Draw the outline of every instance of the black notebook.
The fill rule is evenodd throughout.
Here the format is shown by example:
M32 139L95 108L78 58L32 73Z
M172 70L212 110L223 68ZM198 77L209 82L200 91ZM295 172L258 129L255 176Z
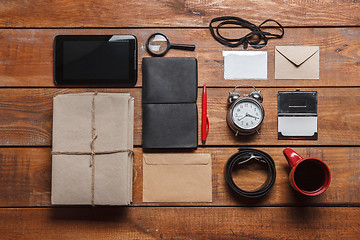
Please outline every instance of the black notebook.
M143 58L142 68L143 80L143 95L142 99L143 117L143 148L189 148L196 149L198 145L198 115L196 102L197 98L197 60L194 58L164 58L156 57L154 58Z

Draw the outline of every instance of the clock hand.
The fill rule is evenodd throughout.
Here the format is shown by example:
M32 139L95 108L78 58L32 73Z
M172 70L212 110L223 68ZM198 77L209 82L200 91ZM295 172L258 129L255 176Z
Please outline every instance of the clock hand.
M240 118L237 120L239 121L246 117L248 115L246 114L244 115Z
M260 117L258 117L254 116L250 114L246 113L247 116L251 117L256 119Z

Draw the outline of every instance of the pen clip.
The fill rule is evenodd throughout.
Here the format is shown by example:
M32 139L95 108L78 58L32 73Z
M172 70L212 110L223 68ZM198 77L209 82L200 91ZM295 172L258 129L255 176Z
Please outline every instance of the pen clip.
M209 120L206 114L206 123L207 125L206 136L205 135L206 139L209 131L209 127L210 125Z

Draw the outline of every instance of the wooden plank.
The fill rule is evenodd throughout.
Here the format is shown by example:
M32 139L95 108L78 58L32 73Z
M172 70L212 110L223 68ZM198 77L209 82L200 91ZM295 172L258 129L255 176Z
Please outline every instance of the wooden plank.
M40 146L51 145L52 137L52 113L53 97L59 94L81 92L91 92L95 91L106 92L130 92L132 96L136 99L135 106L135 123L134 136L135 144L137 145L141 144L141 89L93 89L89 88L75 89L0 89L0 109L5 110L6 114L1 116L4 123L0 128L0 132L3 134L0 142L2 141L4 145L10 146L15 145L21 145L30 146L34 144Z
M229 157L238 151L236 146L231 148L200 148L195 153L210 153L212 157L212 171L213 203L142 203L143 174L142 169L142 158L143 152L141 148L136 148L134 162L133 206L250 206L337 206L341 205L352 206L360 206L360 183L357 178L360 173L360 148L315 147L301 148L293 148L304 157L314 157L324 160L328 165L331 171L332 177L330 188L322 195L311 198L301 196L290 187L288 176L290 170L282 153L283 147L270 148L266 147L254 147L270 154L275 162L277 174L276 182L269 194L260 199L250 200L239 197L227 186L224 177L224 167ZM0 148L0 207L17 207L50 206L51 188L51 148ZM255 164L250 166L247 171L242 171L240 175L236 174L234 178L241 188L250 190L258 187L266 180L266 173L261 166Z
M255 146L254 148L267 152L273 158L275 163L277 176L275 184L269 193L261 199L245 199L238 196L227 186L224 176L224 168L227 161L230 156L237 152L238 147L226 148L200 148L195 152L204 153L211 153L212 159L212 170L213 202L208 205L215 206L302 206L317 206L342 205L359 206L360 202L360 184L358 177L360 170L360 148L350 148L314 147L300 148L298 147L292 148L297 152L304 157L314 157L324 160L331 170L332 178L330 188L322 195L312 198L304 197L293 190L290 185L288 176L290 169L282 151L285 147L280 147L272 148ZM241 171L234 175L235 182L244 189L253 190L261 186L266 180L267 174L263 167L255 164L253 167L250 166L248 171ZM142 156L141 152L136 155L134 162L134 171L136 174L134 181L134 205L145 205L142 201ZM192 203L188 205L207 205L203 203ZM145 204L156 206L160 203ZM160 204L163 205L175 205L173 204ZM181 205L187 205L182 202Z
M210 89L208 92L208 115L210 122L210 131L208 137L207 144L212 145L284 145L310 145L314 146L329 145L339 146L348 145L358 145L360 141L358 134L360 130L359 122L360 116L357 110L360 109L360 102L357 96L358 92L358 88L336 88L320 89L314 88L310 89L302 88L301 90L318 91L318 129L319 135L318 140L277 140L277 97L278 91L293 91L296 89L285 89L281 88L273 89L260 89L264 98L263 104L266 116L262 127L259 134L248 136L235 136L233 132L228 129L225 119L227 108L226 102L228 93L231 89L219 89ZM198 107L200 112L200 103L201 97L198 100ZM355 97L347 97L349 93Z
M189 207L185 208L170 207L162 208L153 207L145 208L133 208L68 208L46 209L0 209L0 215L4 224L0 224L0 230L3 239L357 239L360 233L358 219L360 208L238 208L230 207L210 208L206 207L198 208Z
M228 145L236 146L259 145L310 145L319 146L324 145L341 146L345 145L360 146L360 139L358 135L360 116L356 110L360 108L360 102L358 98L359 88L301 88L305 90L318 91L318 110L319 118L318 122L319 140L277 140L277 91L296 90L293 88L260 88L264 97L263 105L266 113L265 119L259 135L245 136L239 136L235 137L233 132L228 127L225 119L227 108L227 98L230 88L208 88L208 114L210 122L210 130L207 141L207 145ZM2 88L0 92L0 113L1 119L0 136L0 146L50 146L52 135L52 98L59 94L94 91L103 92L130 92L135 99L135 120L134 145L141 145L142 129L141 88L103 89L57 89L53 88L25 89L20 88L14 89ZM198 89L198 111L201 112L201 88ZM202 118L198 118L200 127ZM201 131L199 128L199 145Z
M236 0L225 1L219 0L211 0L204 2L194 0L182 1L175 0L161 1L152 0L138 1L117 1L109 0L99 1L93 0L89 1L83 0L74 1L68 0L56 1L46 0L39 2L34 0L30 1L14 0L10 1L1 1L0 8L1 16L0 27L157 27L206 27L212 18L222 16L238 16L258 24L268 18L277 20L285 26L359 26L359 5L356 0L350 1L304 1L300 0L284 1L242 1L240 5Z
M224 46L214 40L208 29L86 29L2 29L0 35L0 86L10 87L14 86L53 87L53 40L56 35L63 34L134 34L138 37L139 67L139 78L137 86L141 86L142 75L141 70L142 57L149 57L145 47L146 38L153 32L164 32L173 43L187 43L196 45L195 52L172 50L165 56L170 57L183 56L198 58L198 65L199 87L205 83L209 86L226 86L230 87L236 84L249 83L249 80L223 80L223 63L222 50L241 50L241 47L233 49ZM274 87L289 86L293 87L308 86L360 86L358 79L360 72L360 56L359 52L360 46L360 32L358 28L287 28L283 39L270 40L268 46L262 50L268 51L268 80L255 80L254 84L264 87ZM311 45L320 46L320 80L274 80L274 51L276 45ZM229 36L240 37L248 32L242 29L231 29L223 33Z
M47 148L41 148L37 149L33 148L7 148L3 149L0 149L0 201L2 206L30 206L35 204L39 206L44 205L49 205L51 192L51 150Z

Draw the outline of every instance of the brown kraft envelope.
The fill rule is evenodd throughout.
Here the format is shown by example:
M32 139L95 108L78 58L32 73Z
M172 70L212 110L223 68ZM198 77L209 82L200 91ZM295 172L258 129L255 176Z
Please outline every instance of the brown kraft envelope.
M211 162L211 158L210 154L196 153L191 153L187 154L143 154L143 202L212 202L212 185Z
M78 204L83 205L87 204L112 205L128 205L132 199L132 164L134 101L130 94L108 93L82 93L80 94L71 94L59 95L54 98L53 129L52 184L51 204Z
M319 79L319 46L275 46L275 79Z

